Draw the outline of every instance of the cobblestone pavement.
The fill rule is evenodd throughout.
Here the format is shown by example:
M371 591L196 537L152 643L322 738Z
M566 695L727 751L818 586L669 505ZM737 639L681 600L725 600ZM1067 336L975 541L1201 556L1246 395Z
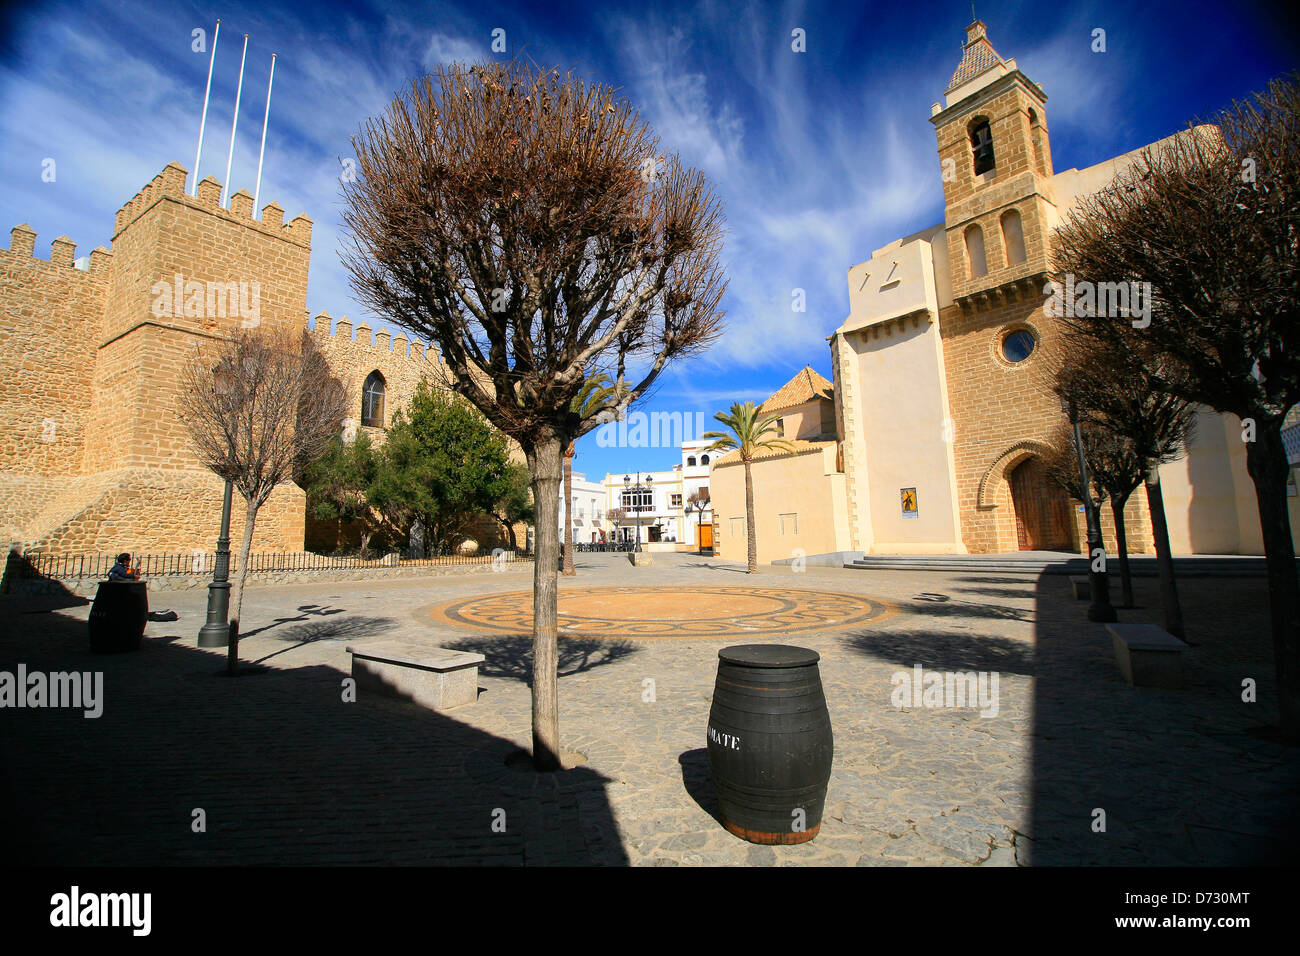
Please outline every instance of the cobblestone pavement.
M1276 719L1263 579L1189 579L1182 590L1191 639L1186 689L1133 689L1120 678L1103 626L1087 623L1063 576L765 568L755 577L717 559L658 554L652 567L632 568L624 555L581 555L576 578L560 579L564 594L618 586L774 589L859 595L898 609L877 619L791 635L788 642L817 649L835 736L835 760L821 833L808 845L761 848L736 839L720 827L703 743L718 650L736 637L663 640L577 636L561 639L561 732L565 747L586 754L585 766L554 776L512 770L504 758L530 741L529 637L454 625L434 610L472 597L526 590L532 577L523 568L492 575L250 588L240 658L267 668L255 676L224 678L224 652L195 649L206 596L195 591L154 595L152 606L178 610L179 622L150 624L140 653L96 656L86 650L87 606L75 599L0 598L0 670L103 671L105 705L98 720L73 710L0 709L0 812L8 827L5 854L14 861L73 864L475 864L798 865L1233 864L1293 860L1300 800L1300 753L1252 730ZM393 700L342 701L348 645L396 637L484 652L478 703L441 714ZM997 672L997 715L968 709L893 706L891 677L919 666L930 670ZM1122 620L1160 622L1154 579L1136 580L1138 609L1121 611ZM1261 703L1241 702L1242 679L1256 679ZM206 832L195 832L196 810L202 810Z

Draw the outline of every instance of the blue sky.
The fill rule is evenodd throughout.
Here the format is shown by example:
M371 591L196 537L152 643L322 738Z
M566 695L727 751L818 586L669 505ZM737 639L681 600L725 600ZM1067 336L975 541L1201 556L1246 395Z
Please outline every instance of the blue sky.
M503 28L512 51L620 88L670 148L710 176L727 212L728 331L709 353L667 370L642 410L711 414L735 401L763 399L806 364L831 377L826 337L848 313L846 271L885 243L942 220L942 195L931 115L960 57L969 1L894 3L500 3L356 3L51 3L7 8L0 32L0 230L27 221L38 231L37 255L48 256L50 240L67 233L81 255L110 240L114 211L171 160L192 169L209 54L192 52L191 31L222 21L201 173L223 177L243 32L251 34L231 187L253 189L270 54L277 62L261 202L278 201L288 219L304 211L315 221L307 308L362 319L338 260L340 158L352 155L349 138L414 78L445 61L491 59L492 30ZM1295 25L1279 7L1256 3L1081 3L977 0L994 47L1045 89L1055 168L1086 167L1169 134L1298 65ZM599 448L594 433L581 441L575 469L591 475L669 466L678 460L675 450ZM1107 53L1090 51L1092 30L1106 29ZM790 50L794 28L806 30L807 52ZM57 160L56 182L42 182L42 161ZM806 290L806 312L790 309L795 288Z

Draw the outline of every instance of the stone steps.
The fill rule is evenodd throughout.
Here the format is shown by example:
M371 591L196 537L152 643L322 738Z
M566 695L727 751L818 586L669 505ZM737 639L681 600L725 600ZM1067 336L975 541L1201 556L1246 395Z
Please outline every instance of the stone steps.
M1032 574L1087 575L1090 566L1086 558L1079 556L1017 558L1012 556L948 555L937 556L885 555L870 555L843 564L845 568L867 570L927 571L948 572L990 572L1002 574ZM1186 556L1173 558L1175 574L1180 577L1204 576L1208 577L1261 576L1266 575L1266 562L1262 556ZM1158 575L1156 557L1143 555L1129 558L1132 575L1139 577L1153 577ZM1113 578L1118 576L1119 562L1115 555L1108 555L1108 570Z

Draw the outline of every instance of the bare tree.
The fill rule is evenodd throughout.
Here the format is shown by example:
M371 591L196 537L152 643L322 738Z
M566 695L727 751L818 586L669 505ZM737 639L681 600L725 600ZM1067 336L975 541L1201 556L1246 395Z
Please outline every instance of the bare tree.
M607 520L611 522L614 528L613 534L615 539L617 540L619 528L623 522L627 520L628 514L625 508L618 507L609 509L606 513Z
M697 548L702 554L702 522L703 512L709 509L711 502L710 493L708 487L699 487L687 498L687 504L697 513Z
M1300 399L1300 129L1300 74L1292 74L1216 116L1218 127L1195 126L1171 142L1148 148L1133 169L1081 204L1071 222L1058 233L1058 250L1070 269L1119 281L1150 282L1153 309L1136 319L1153 352L1164 356L1172 376L1156 375L1156 388L1242 419L1248 471L1255 485L1269 578L1270 608L1282 736L1300 741L1300 585L1289 521L1286 482L1290 468L1281 435L1284 416ZM1121 339L1131 318L1097 312L1077 324L1082 333L1104 341Z
M1117 496L1123 499L1120 508L1137 485L1127 487L1133 476L1125 469L1136 468L1139 483L1144 484L1152 526L1166 630L1182 639L1186 633L1178 594L1158 466L1184 456L1195 408L1183 399L1157 387L1157 381L1176 379L1179 374L1167 358L1151 351L1148 344L1130 324L1123 335L1102 344L1080 333L1074 320L1066 318L1067 340L1071 346L1070 356L1057 374L1054 387L1059 397L1073 404L1092 435L1101 472L1107 475L1112 487L1107 488L1114 509ZM1125 603L1132 604L1131 582L1124 594ZM1115 436L1108 443L1102 436Z
M228 666L231 673L238 672L238 632L249 557L258 513L277 487L293 480L319 459L339 430L347 407L346 392L307 333L293 333L265 328L239 332L198 349L181 372L180 412L200 461L221 478L229 480L247 504L237 572L233 582Z
M1115 527L1116 547L1119 560L1122 596L1120 607L1132 607L1134 602L1124 508L1132 494L1144 482L1144 471L1130 441L1115 433L1089 423L1080 429L1093 498L1097 507L1109 500ZM1051 450L1044 458L1044 467L1050 479L1075 499L1083 501L1077 454L1073 430L1068 424L1062 424L1055 435Z
M380 315L440 346L450 385L521 446L532 476L537 532L534 591L533 761L538 770L561 767L556 670L558 511L563 451L579 436L622 413L645 394L667 363L707 347L721 331L724 280L718 263L724 226L721 209L703 175L665 152L637 112L610 87L515 62L446 67L416 82L378 118L367 121L354 141L359 177L344 186L344 219L351 235L343 258L358 297ZM609 403L580 411L572 405L589 376L604 372L616 386Z

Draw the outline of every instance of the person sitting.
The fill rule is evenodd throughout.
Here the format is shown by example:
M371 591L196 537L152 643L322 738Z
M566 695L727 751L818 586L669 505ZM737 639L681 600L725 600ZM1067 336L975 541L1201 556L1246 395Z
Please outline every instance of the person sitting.
M110 581L135 581L138 577L138 572L130 568L131 556L129 553L122 553L117 556L117 562L110 570L108 576Z

